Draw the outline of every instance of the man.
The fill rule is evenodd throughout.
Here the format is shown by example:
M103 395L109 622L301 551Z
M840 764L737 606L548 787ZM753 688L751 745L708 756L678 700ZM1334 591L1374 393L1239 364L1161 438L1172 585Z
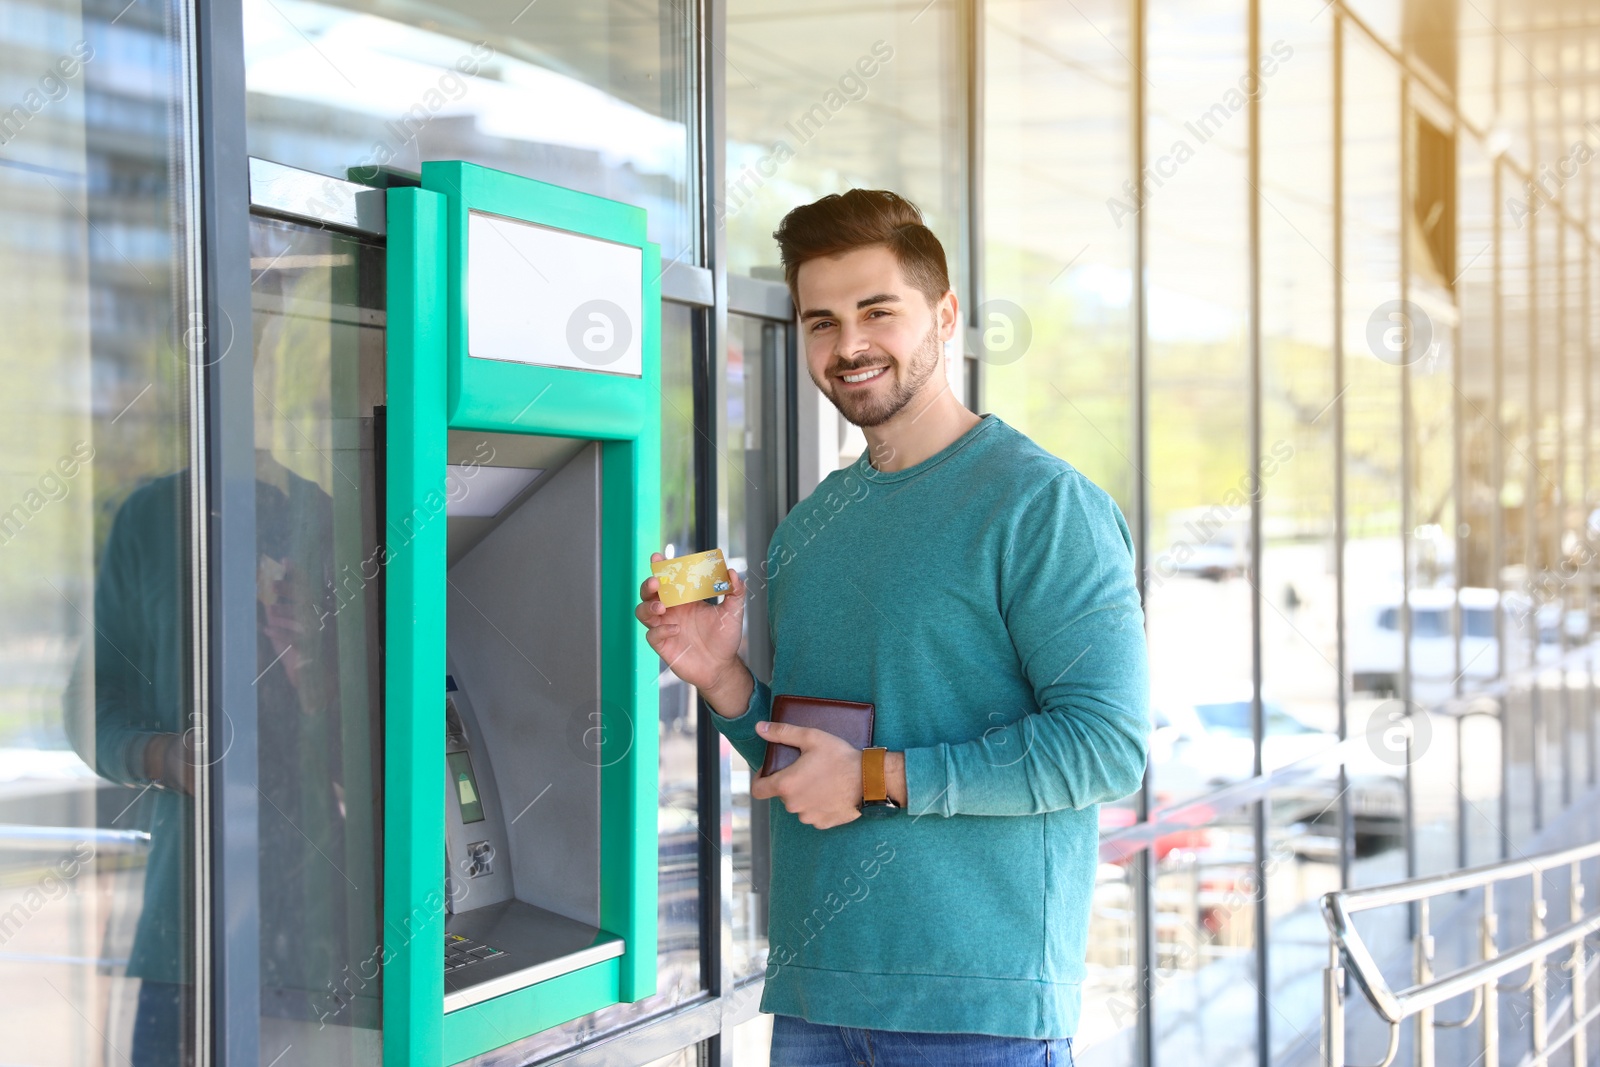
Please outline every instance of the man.
M723 601L663 607L653 578L643 583L638 614L657 653L714 708L716 726L755 769L774 741L801 750L794 764L752 784L752 797L773 798L769 961L761 1009L773 1013L772 1067L1070 1064L1097 861L1097 806L1138 788L1146 756L1148 676L1128 525L1107 493L994 416L973 414L948 389L941 353L960 322L942 248L914 206L890 192L855 190L792 210L776 231L811 379L846 418L863 429L869 448L851 467L831 474L779 524L765 562L775 663L770 687L755 679L738 656L747 584L736 574ZM824 731L769 722L773 692L874 703L876 753L869 756ZM877 793L878 760L893 805L864 804L865 789Z

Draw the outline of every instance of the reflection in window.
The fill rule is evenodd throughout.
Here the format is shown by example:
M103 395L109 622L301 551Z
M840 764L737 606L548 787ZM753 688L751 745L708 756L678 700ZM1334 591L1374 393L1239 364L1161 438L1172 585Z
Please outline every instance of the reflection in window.
M1149 442L1150 559L1145 568L1153 698L1180 705L1251 695L1251 586L1248 581L1251 469L1248 424L1237 415L1248 407L1250 375L1244 328L1249 283L1245 245L1237 236L1247 231L1248 206L1245 159L1248 124L1236 83L1254 64L1245 54L1244 6L1196 0L1151 11L1148 50L1153 88L1149 91L1148 142L1166 147L1174 174L1158 187L1152 182L1136 205L1148 226ZM1151 775L1157 804L1175 803L1206 790L1217 776L1216 748L1201 728L1190 744L1152 748ZM1248 775L1254 756L1248 745L1228 760L1226 778Z
M382 600L377 580L380 434L384 389L383 332L370 323L370 312L383 308L384 260L381 249L304 226L255 219L251 228L256 468L258 774L259 778L261 1039L264 1062L293 1049L322 1062L353 1062L379 1055L381 939L380 840Z
M778 417L781 400L778 381L788 342L788 325L741 315L731 315L727 359L727 446L724 456L726 492L718 496L727 502L729 563L750 579L741 655L759 677L770 678L773 656L769 632L765 562L772 535L787 506L786 471L778 456L783 429ZM766 912L770 870L770 801L753 801L749 794L751 771L736 753L729 758L732 799L731 823L734 882L732 923L734 930L732 969L736 980L760 975L766 967L767 941Z
M1464 623L1466 636L1476 638L1491 638L1495 636L1493 612L1487 609L1475 608L1469 608L1464 611Z
M192 699L191 373L203 352L187 349L190 231L185 179L190 131L181 124L186 43L163 5L106 6L42 1L9 6L0 28L0 241L0 371L7 381L0 416L0 793L7 807L0 836L0 1026L8 1061L39 1063L122 1062L193 1063L195 957L194 864L196 741L207 734Z
M1252 384L1246 329L1250 290L1247 98L1240 92L1260 59L1247 53L1246 4L1230 0L1184 0L1148 7L1146 140L1154 173L1171 176L1147 182L1132 204L1147 226L1149 562L1146 566L1146 609L1150 646L1152 696L1180 708L1250 701L1253 687L1251 554L1252 480L1249 409ZM1242 1063L1257 1056L1253 891L1254 837L1249 809L1217 814L1186 847L1155 851L1157 969L1171 975L1150 1005L1159 1060ZM1172 803L1255 773L1254 741L1210 729L1196 713L1190 732L1171 746L1152 744L1150 776L1158 804Z
M1412 613L1412 633L1414 639L1447 638L1451 635L1450 617L1448 611L1435 609L1414 609Z
M1530 220L1518 229L1503 228L1496 252L1500 260L1499 282L1501 383L1496 408L1484 408L1488 424L1479 432L1494 433L1499 450L1500 490L1490 499L1499 513L1500 546L1499 573L1488 575L1490 585L1508 599L1522 596L1527 560L1532 549L1528 537L1528 496L1536 491L1529 485L1530 425L1528 406L1531 368L1534 361L1529 338L1530 324L1534 316L1529 244L1535 229ZM1513 675L1530 666L1535 627L1527 626L1527 611L1509 615L1503 637L1504 674ZM1501 190L1519 188L1520 179L1503 163L1499 163Z
M1378 636L1371 605L1395 608L1397 628L1402 582L1401 504L1404 491L1400 434L1405 320L1400 306L1401 174L1400 77L1386 55L1346 21L1344 29L1343 284L1345 288L1343 338L1346 533L1345 588L1352 694L1346 708L1350 736L1364 736L1372 716L1403 717L1404 706L1393 700L1403 689L1403 642L1397 629L1389 639ZM1392 790L1404 797L1404 754L1397 760L1374 756L1349 769L1362 788L1351 787L1352 833L1357 846L1350 877L1357 886L1395 880L1405 876L1404 834L1389 832L1387 798Z
M1159 859L1155 887L1155 994L1151 1000L1160 1062L1245 1063L1254 1059L1244 1051L1253 1048L1257 999L1254 967L1255 913L1259 892L1255 876L1252 816L1249 807L1208 813L1203 828L1170 833L1153 845Z
M985 4L984 227L985 302L973 315L981 337L987 408L1068 462L1113 496L1133 530L1139 527L1131 345L1132 233L1136 208L1124 188L1130 165L1127 129L1133 47L1128 40L1127 5L1114 0L1080 3L1061 17L1040 20L1027 0ZM1040 161L1041 166L1019 166L1021 160Z
M316 0L247 0L243 6L250 154L336 177L371 183L387 168L416 174L423 160L461 159L644 207L649 211L650 238L662 245L663 261L697 262L691 192L690 57L694 28L677 6L644 9L614 0L474 0L463 4L398 7L367 2L335 3Z

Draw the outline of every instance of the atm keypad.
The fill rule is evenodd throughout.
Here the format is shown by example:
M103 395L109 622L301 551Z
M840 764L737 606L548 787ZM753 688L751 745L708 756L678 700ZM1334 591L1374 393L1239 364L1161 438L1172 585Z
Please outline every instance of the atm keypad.
M502 950L475 941L458 934L445 934L445 972L449 973L483 960L492 959L504 954Z

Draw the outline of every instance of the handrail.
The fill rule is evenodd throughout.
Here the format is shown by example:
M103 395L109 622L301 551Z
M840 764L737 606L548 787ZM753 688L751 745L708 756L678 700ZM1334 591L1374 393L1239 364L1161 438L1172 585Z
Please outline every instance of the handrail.
M1417 878L1395 883L1330 892L1323 896L1324 908L1335 898L1339 900L1342 912L1347 914L1421 900L1428 897L1478 888L1490 883L1540 873L1600 856L1600 842L1590 842L1578 846Z
M1481 1015L1486 1067L1498 1066L1498 979L1526 967L1531 971L1525 987L1533 989L1533 1065L1545 1065L1551 1052L1571 1041L1578 1062L1584 1062L1585 1026L1600 1010L1586 1011L1582 982L1574 982L1573 1024L1552 1040L1545 1030L1545 960L1569 947L1575 975L1585 973L1585 938L1600 932L1600 910L1584 914L1581 863L1600 857L1600 841L1521 858L1389 884L1325 893L1320 908L1330 933L1329 965L1324 974L1323 1058L1331 1067L1344 1067L1344 963L1348 963L1356 984L1389 1028L1388 1049L1379 1067L1388 1067L1397 1052L1399 1027L1407 1018L1418 1018L1418 1065L1432 1067L1433 1027L1464 1027ZM1429 903L1432 897L1481 887L1484 892L1484 915L1480 928L1481 959L1437 978L1432 975L1433 938L1428 929ZM1360 911L1403 904L1418 904L1420 919L1414 959L1414 983L1399 992L1391 988L1351 918ZM1495 884L1522 877L1532 878L1530 940L1505 952L1496 946ZM1546 871L1569 867L1569 923L1547 934L1544 928L1546 907L1540 878ZM1433 1019L1433 1009L1448 1000L1471 994L1473 1009L1463 1021L1446 1022Z

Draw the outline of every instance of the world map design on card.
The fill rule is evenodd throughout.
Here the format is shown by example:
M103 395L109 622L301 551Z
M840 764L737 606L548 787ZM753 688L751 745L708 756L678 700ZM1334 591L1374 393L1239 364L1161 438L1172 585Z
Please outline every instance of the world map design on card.
M672 559L652 562L652 572L659 581L659 598L664 605L670 607L706 599L730 592L731 585L723 553L719 548Z

